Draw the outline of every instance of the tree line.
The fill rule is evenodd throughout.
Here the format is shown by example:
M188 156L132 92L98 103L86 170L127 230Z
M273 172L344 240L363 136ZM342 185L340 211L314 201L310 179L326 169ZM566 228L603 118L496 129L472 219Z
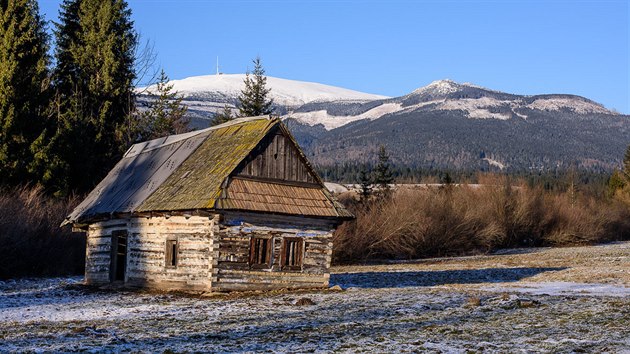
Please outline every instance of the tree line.
M0 0L0 186L34 185L43 187L49 195L63 196L89 191L113 166L133 143L189 130L185 106L163 70L154 78L156 83L144 92L150 98L142 107L137 104L136 84L149 62L150 50L143 48L138 34L134 28L130 8L125 0L62 0L59 12L59 22L52 24L52 36L47 33L47 25L40 13L37 0ZM238 114L234 114L227 108L216 116L215 124L240 116L271 114L272 100L267 99L269 92L260 59L256 57L253 75L247 74Z

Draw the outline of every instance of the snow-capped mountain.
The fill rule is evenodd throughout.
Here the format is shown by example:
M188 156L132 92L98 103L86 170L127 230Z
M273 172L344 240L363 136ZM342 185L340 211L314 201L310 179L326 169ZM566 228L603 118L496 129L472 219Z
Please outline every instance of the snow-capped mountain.
M364 101L388 98L387 96L365 93L348 89L311 82L291 80L267 76L267 85L271 90L271 96L276 104L284 106L299 106L309 102L320 101L355 100ZM244 87L245 74L219 74L190 77L179 80L171 80L170 82L175 90L188 99L203 100L215 98L224 98L231 102L236 98Z
M360 103L344 102L313 102L304 105L283 116L299 142L303 145L315 164L330 166L375 161L379 144L384 144L395 164L430 169L442 169L535 171L565 169L574 167L598 171L609 170L619 166L622 156L630 140L630 116L618 114L587 98L568 94L518 95L501 92L470 84L462 84L449 80L438 80L403 96Z
M320 124L327 130L334 129L355 121L367 119L372 120L380 118L388 114L403 113L421 109L425 109L445 111L462 111L470 119L492 119L507 120L513 118L528 119L525 111L530 110L557 111L568 110L578 114L617 114L608 110L599 104L579 96L567 95L546 95L522 96L491 90L469 83L460 84L450 80L439 80L417 89L409 94L400 97L367 102L359 106L345 102L324 104L313 104L288 113L284 118L293 118L303 124L314 126ZM344 110L344 106L350 109Z
M318 165L352 164L374 161L380 144L385 144L394 164L431 169L506 170L554 170L574 167L600 171L618 167L630 139L630 116L618 114L587 98L565 94L519 95L502 92L467 83L459 83L449 80L434 81L403 96L390 98L321 84L267 77L267 83L275 102L275 114L281 115L312 162ZM194 127L207 127L215 113L226 105L234 107L243 84L244 74L228 75L207 75L172 81L174 88L182 94ZM148 97L140 95L139 105Z
M201 128L208 126L214 114L222 110L226 105L234 109L238 101L238 97L244 86L245 74L220 74L189 77L184 79L170 81L174 90L184 97L184 102L188 107L188 114L192 120L193 127ZM285 79L267 76L267 87L271 89L270 96L274 101L275 114L284 115L305 104L316 102L346 102L361 103L389 98L387 96L365 93L348 89L317 83ZM139 101L140 105L147 99L145 93L149 93L155 90L155 85L136 89L140 94Z

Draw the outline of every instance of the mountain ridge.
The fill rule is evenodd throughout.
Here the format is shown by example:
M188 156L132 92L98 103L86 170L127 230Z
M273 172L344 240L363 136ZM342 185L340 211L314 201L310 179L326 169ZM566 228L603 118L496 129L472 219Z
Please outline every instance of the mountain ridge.
M344 100L353 100L364 101L388 98L388 96L367 93L329 85L312 82L285 79L270 76L266 76L267 80L267 85L271 90L271 96L277 104L288 106L296 106L315 101ZM211 97L215 94L222 95L234 99L244 87L243 81L247 74L216 74L188 77L183 79L170 81L174 90L179 92L183 97L189 99ZM152 85L141 90L150 90L156 86Z
M311 161L318 165L369 163L375 161L379 144L385 145L393 162L398 165L427 169L462 169L516 171L540 171L573 168L609 171L620 166L622 156L630 140L630 117L607 109L602 105L587 98L569 94L518 95L494 90L468 83L458 83L452 80L438 80L398 97L389 97L353 92L342 96L337 88L328 86L324 95L316 92L318 87L312 83L281 81L268 77L269 82L280 82L290 98L283 105L281 100L276 101L275 110L287 124ZM236 76L227 90L195 91L193 84L185 94L184 103L189 105L189 114L199 127L207 126L215 113L226 105L234 107L238 94ZM316 91L296 92L305 88Z

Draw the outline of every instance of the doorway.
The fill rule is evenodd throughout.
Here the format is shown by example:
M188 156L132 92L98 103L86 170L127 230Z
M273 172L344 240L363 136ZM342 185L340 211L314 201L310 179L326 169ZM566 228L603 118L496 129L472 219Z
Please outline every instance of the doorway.
M114 282L117 281L125 281L127 258L127 252L128 234L126 230L117 230L112 232L112 248L110 268L110 281Z

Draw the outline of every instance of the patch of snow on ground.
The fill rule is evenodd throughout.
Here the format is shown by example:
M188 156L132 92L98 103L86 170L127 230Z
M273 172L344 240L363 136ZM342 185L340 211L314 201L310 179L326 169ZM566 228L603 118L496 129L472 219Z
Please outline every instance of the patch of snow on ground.
M483 158L483 160L488 162L491 165L497 167L502 170L505 168L505 165L502 163L498 161L488 158Z
M348 192L349 190L346 186L336 183L329 182L325 182L324 184L329 191L336 194Z
M55 287L30 282L31 290L24 283L19 297L0 292L0 352L56 352L60 351L121 352L162 352L168 350L179 352L355 352L359 351L388 352L422 351L463 352L510 352L516 349L525 352L619 352L627 349L628 325L625 310L629 304L627 297L560 296L503 294L507 289L496 289L502 293L469 292L445 286L410 286L404 283L399 286L378 288L361 287L339 292L328 291L200 298L167 294L120 291L86 291L69 289L61 282ZM297 300L305 297L313 301L314 305L296 306ZM375 282L388 275L372 274Z
M504 284L500 286L488 286L481 289L494 292L515 292L539 295L551 295L555 296L568 295L597 296L603 296L626 297L630 296L630 288L624 286L608 284L586 283L564 282L543 282L537 283L524 282L515 284Z
M630 256L630 241L588 247L510 249L489 255L429 259L381 264L337 266L332 268L331 283L340 285L345 291L316 291L255 293L203 296L127 290L99 290L78 285L82 278L25 279L0 282L0 352L166 352L392 352L525 352L593 352L630 353ZM297 306L301 298L311 299L312 305Z

